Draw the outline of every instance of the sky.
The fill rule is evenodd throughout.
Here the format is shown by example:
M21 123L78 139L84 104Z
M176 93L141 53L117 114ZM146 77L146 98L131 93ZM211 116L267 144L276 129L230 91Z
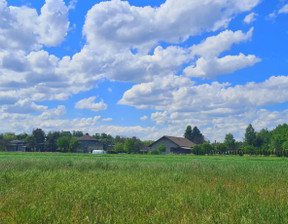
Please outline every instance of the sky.
M42 0L0 0L0 132L31 133L33 129L42 128L45 132L65 130L79 130L89 134L104 133L126 137L136 136L143 140L155 140L164 135L183 136L187 125L197 126L208 140L223 142L226 134L232 133L237 140L243 140L246 127L251 123L257 132L263 129L271 130L279 124L288 122L288 0L146 0L112 1Z

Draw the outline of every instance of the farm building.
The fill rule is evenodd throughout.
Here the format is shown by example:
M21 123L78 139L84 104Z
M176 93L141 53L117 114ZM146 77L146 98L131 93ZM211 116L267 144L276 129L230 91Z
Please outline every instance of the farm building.
M11 140L6 148L7 151L10 152L18 151L21 152L25 152L26 150L26 143L23 141L17 140L13 140L12 142Z
M103 150L103 144L99 141L92 137L87 134L80 137L77 139L81 142L81 146L79 150L78 150L79 152L90 153L94 150Z
M156 150L157 150L160 145L164 145L165 146L165 150L163 153L163 154L176 153L190 153L190 149L194 146L196 145L196 144L187 139L182 137L164 136L162 137L149 146L149 151Z

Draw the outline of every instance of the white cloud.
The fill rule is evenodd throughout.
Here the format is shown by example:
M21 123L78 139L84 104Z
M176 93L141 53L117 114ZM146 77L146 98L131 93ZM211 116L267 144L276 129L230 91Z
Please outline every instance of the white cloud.
M40 42L46 45L47 46L56 46L62 42L63 42L66 35L69 27L68 14L68 9L63 0L46 0L46 2L42 8L41 9L41 14L38 19L38 28L37 30L40 36Z
M32 50L40 50L42 44L49 46L55 46L61 43L64 39L67 33L69 24L68 19L68 10L63 0L47 0L41 10L41 14L39 16L36 10L25 6L19 7L8 6L6 0L1 0L0 5L0 12L1 16L0 21L0 49L12 49L29 51Z
M247 24L250 24L256 20L256 16L258 16L258 14L257 14L253 12L249 14L244 18L244 22Z
M105 104L103 100L97 103L95 101L96 97L88 97L90 98L83 99L79 101L75 104L75 108L78 109L89 109L95 112L101 111L102 110L106 110L107 108L107 104Z
M50 119L54 119L62 116L66 114L66 110L65 106L61 105L60 105L56 108L44 111L39 117L44 120Z
M238 44L246 41L251 40L254 28L251 28L246 34L239 30L234 32L230 30L226 30L219 33L218 35L209 37L204 40L204 41L197 45L192 45L191 50L193 55L197 55L203 57L218 57L221 53L230 49L233 44Z
M110 118L103 118L102 121L105 122L110 122L114 119Z
M280 14L286 13L284 14L288 13L288 4L284 5L278 12Z
M33 102L27 99L23 99L25 100L20 100L14 104L12 105L6 105L2 106L2 110L3 112L12 113L22 113L24 114L37 112L46 110L47 108L47 106L37 105Z
M145 115L141 117L140 120L145 121L149 118Z
M238 55L234 56L230 55L220 58L207 58L207 59L202 57L198 59L195 66L190 66L185 68L184 70L184 74L191 77L211 78L215 78L218 75L231 74L238 70L248 67L252 66L261 61L262 60L258 58L254 55L247 55L247 56L241 53Z
M129 105L138 108L151 108L157 110L168 111L169 113L178 112L192 112L201 111L202 114L210 115L233 114L241 113L262 107L282 103L288 101L288 77L284 76L272 77L261 83L256 83L252 82L244 85L237 85L233 87L228 83L221 84L217 82L210 84L194 85L196 84L184 77L178 76L170 76L165 79L157 79L153 82L146 83L135 85L129 90L125 92L119 104Z
M88 12L84 27L84 34L87 38L89 44L99 48L100 44L105 46L110 45L119 48L124 47L144 49L149 48L154 45L160 40L175 43L182 42L192 35L196 35L206 31L214 31L227 26L234 14L251 10L254 7L260 2L259 0L233 1L220 0L216 1L208 0L204 1L200 0L196 0L189 2L185 0L168 0L158 8L144 7L136 7L130 6L128 2L117 0L106 2L102 2L96 5Z

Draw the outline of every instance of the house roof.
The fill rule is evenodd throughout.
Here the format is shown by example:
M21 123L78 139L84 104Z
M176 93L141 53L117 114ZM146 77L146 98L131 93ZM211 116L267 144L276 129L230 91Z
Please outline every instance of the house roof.
M189 140L185 138L181 137L168 136L164 136L162 137L152 144L149 146L151 146L162 139L165 138L171 141L177 145L177 146L182 147L186 147L190 148L196 145L196 144Z
M98 142L99 141L94 138L88 135L83 135L83 136L78 138L79 141L94 141Z

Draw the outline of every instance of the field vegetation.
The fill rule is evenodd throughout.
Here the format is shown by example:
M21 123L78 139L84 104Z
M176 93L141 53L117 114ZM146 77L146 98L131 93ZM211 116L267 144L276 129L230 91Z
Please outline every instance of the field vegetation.
M0 153L0 223L134 223L257 223L288 223L288 158L272 157L211 156L149 155L127 155L122 154L110 155L72 154L64 153Z

